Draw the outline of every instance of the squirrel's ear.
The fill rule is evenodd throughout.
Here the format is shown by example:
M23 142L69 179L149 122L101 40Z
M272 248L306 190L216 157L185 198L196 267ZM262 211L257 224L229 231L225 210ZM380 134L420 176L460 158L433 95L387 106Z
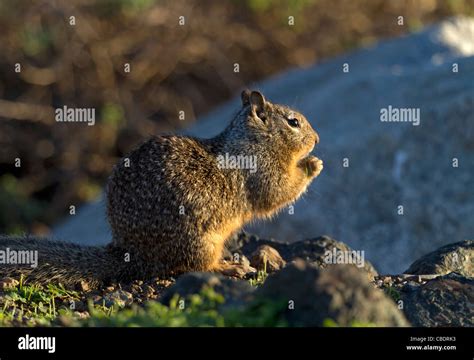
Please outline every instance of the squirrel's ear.
M266 102L264 97L260 92L256 91L252 91L250 95L250 102L255 109L257 114L263 111L265 107L265 104Z
M250 105L250 97L251 93L250 90L246 89L247 90L242 91L241 95L242 105L244 107Z

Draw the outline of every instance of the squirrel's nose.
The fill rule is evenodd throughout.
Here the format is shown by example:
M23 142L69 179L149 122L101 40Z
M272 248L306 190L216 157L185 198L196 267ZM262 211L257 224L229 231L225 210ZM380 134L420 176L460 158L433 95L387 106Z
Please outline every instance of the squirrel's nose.
M319 142L320 141L318 133L315 132L315 144L316 146Z

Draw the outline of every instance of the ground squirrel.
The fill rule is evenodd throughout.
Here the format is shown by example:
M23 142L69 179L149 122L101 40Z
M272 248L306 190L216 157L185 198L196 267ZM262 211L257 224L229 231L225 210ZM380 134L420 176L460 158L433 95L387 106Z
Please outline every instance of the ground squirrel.
M256 219L267 218L297 199L323 168L322 161L310 154L320 138L303 115L285 106L269 103L260 92L246 90L241 94L242 106L226 129L214 138L208 139L169 135L156 136L143 143L115 166L106 186L108 219L112 230L112 243L104 247L88 247L40 239L5 236L0 238L0 250L5 248L38 250L38 267L0 265L0 276L9 276L24 273L30 281L45 283L53 281L71 285L83 280L94 286L107 281L123 281L173 275L191 271L231 271L233 265L224 263L221 258L225 242L245 224Z

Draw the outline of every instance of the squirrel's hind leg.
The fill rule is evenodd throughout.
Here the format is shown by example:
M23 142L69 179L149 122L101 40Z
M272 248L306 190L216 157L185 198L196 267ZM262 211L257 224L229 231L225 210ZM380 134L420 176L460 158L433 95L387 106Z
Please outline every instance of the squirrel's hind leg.
M237 263L230 262L223 259L222 257L224 245L225 240L220 237L211 240L206 243L208 248L209 253L211 256L207 258L210 260L207 271L210 271L220 273L224 275L229 276L240 278L244 278L248 273L253 273L257 270L249 265Z

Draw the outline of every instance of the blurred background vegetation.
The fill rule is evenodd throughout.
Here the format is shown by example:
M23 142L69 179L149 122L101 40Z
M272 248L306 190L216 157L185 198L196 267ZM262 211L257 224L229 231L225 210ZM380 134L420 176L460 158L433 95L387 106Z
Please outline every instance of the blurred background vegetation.
M369 45L379 39L391 37L416 30L425 25L456 14L474 15L474 0L287 0L175 0L171 1L135 0L31 0L4 0L0 5L0 233L47 233L52 223L69 212L69 205L79 205L98 196L106 178L117 159L150 134L172 131L188 126L200 116L239 92L245 85L293 67L305 67L354 48ZM83 123L57 123L54 119L54 108L63 106L96 108L96 126L88 126ZM404 16L405 26L397 25L397 16ZM295 26L288 26L288 16L294 16ZM179 26L179 16L184 16L185 26ZM178 119L180 110L185 111L185 120ZM126 63L130 63L130 74L123 71ZM234 73L234 63L239 63L240 72ZM15 64L21 64L21 72L15 72ZM17 158L21 160L21 167L14 166ZM71 16L75 16L75 25L70 25Z

